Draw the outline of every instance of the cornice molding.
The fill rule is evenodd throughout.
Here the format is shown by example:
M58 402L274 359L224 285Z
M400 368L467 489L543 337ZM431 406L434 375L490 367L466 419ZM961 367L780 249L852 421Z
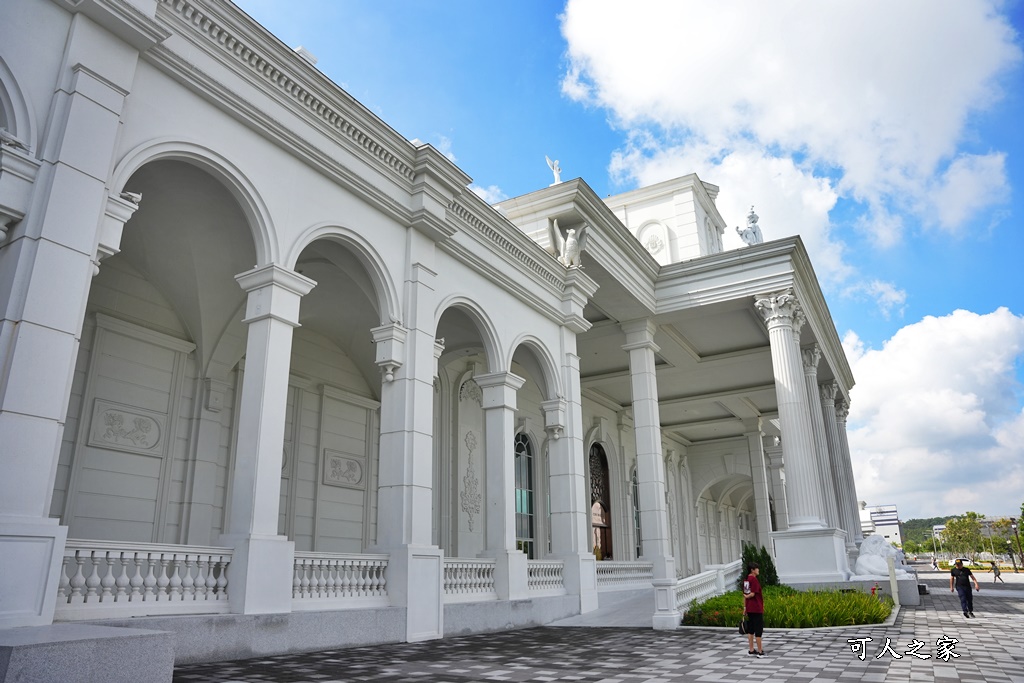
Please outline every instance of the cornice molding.
M267 91L334 133L336 138L376 160L382 168L410 183L415 177L413 145L388 127L356 100L266 31L261 36L250 29L257 25L233 5L213 6L203 0L160 0L161 15L190 30L186 37L209 55L249 77L250 82ZM227 16L232 10L236 16Z
M81 13L140 51L145 51L167 39L171 34L168 30L133 4L124 0L58 0L56 4L73 13Z

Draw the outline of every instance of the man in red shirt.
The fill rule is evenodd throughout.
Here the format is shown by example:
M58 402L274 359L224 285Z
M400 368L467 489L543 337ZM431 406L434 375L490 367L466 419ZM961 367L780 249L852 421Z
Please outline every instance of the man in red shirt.
M762 644L762 639L764 624L763 618L764 606L761 586L758 579L759 573L759 566L755 563L750 563L750 572L744 582L745 611L748 619L747 637L749 646L748 655L765 656ZM756 637L757 650L753 649Z

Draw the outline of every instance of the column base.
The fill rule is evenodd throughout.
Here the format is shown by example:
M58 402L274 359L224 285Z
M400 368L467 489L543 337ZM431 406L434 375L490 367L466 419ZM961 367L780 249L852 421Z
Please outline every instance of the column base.
M563 561L563 583L568 594L580 596L580 614L584 614L598 609L598 601L596 567L596 558L590 553L570 554L556 556Z
M654 630L674 630L678 628L681 622L681 614L676 607L676 579L654 579L653 583L655 594L655 612L652 618L652 626Z
M59 580L68 528L59 525L56 519L13 517L0 517L0 575L6 579L0 583L0 628L50 625L53 620Z
M528 559L526 554L517 550L501 550L499 551L484 551L480 557L495 558L495 589L499 600L514 600L525 599L529 598L528 581Z
M844 581L849 578L850 572L846 554L845 539L845 532L839 529L829 528L813 528L773 532L772 537L775 548L777 572L782 583L793 584Z
M392 605L406 608L406 642L416 642L442 638L444 634L443 612L444 570L443 552L437 546L422 546L406 545L390 551L387 575L387 586Z
M294 543L283 536L238 536L224 535L221 542L226 545L230 545L234 550L227 574L229 603L232 614L246 614L291 613L292 588L294 573Z

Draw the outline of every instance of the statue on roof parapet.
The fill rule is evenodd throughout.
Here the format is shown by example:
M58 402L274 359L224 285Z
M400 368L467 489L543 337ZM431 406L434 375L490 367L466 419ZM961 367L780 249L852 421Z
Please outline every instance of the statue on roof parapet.
M747 226L742 229L736 226L736 230L747 247L758 244L763 243L763 236L758 225L758 216L754 211L754 207L752 206L747 218Z
M548 166L552 172L554 177L554 181L551 186L561 183L561 168L558 160L552 160L546 154L545 158Z

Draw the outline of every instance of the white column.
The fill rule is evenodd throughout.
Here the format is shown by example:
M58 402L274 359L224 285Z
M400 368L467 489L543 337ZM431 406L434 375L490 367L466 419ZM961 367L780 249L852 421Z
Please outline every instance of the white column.
M839 516L842 526L846 531L846 543L848 551L856 548L854 538L859 522L859 516L855 517L856 505L843 463L843 456L836 416L835 399L840 386L835 382L828 382L820 386L823 417L829 450L834 486L837 498Z
M308 278L270 263L238 275L235 279L247 294L245 322L247 326L246 367L243 380L228 526L221 542L233 546L234 552L228 572L231 612L250 614L290 612L291 607L294 543L277 534L288 384L293 331L298 325L301 298L317 284Z
M485 424L486 498L485 556L496 558L495 583L499 599L508 600L525 598L528 594L527 567L527 556L516 547L514 453L515 417L517 392L526 380L510 372L498 372L473 377L482 391Z
M395 323L374 328L371 332L376 348L376 362L381 371L381 426L378 498L377 549L389 554L388 589L392 605L406 608L406 640L413 642L443 638L443 553L433 542L433 473L434 380L440 348L435 336L433 315L436 303L434 285L436 274L424 263L432 260L435 243L416 232L409 232L410 248L415 257L405 281L407 328Z
M584 448L579 367L579 358L575 353L575 331L562 328L563 347L571 349L564 356L562 371L566 398L549 400L542 404L545 416L545 427L549 435L548 449L552 545L552 554L563 561L563 574L567 592L580 596L581 614L597 609L596 559L590 550L589 517L589 496L587 491L585 474L588 461Z
M856 490L855 481L852 469L852 463L847 433L847 419L849 411L849 402L836 400L836 416L842 455L842 465L846 473L846 477L849 484L849 494L853 502L853 513L856 524L854 528L853 539L858 547L863 540L863 535L860 523L859 507Z
M805 384L810 410L810 420L813 433L815 452L815 460L818 470L823 509L828 526L835 528L844 528L839 515L839 506L832 474L831 461L826 435L820 393L817 380L817 370L821 357L820 347L816 344L802 350Z
M794 340L794 323L799 311L799 305L793 293L780 293L756 299L756 306L767 323L783 441L783 449L786 466L790 529L825 528L825 523L820 504L820 485L814 453L813 435L799 349Z
M788 530L788 504L786 492L784 461L780 437L771 437L771 446L766 446L764 450L770 487L774 501L775 523L774 531Z
M768 478L766 468L760 417L743 421L747 440L754 496L755 512L757 519L757 536L751 540L756 544L770 549L771 545L769 534L772 530Z
M107 179L113 165L122 109L134 81L138 49L118 40L83 15L74 15L68 28L62 56L55 54L60 73L50 100L38 102L40 117L47 113L45 136L39 149L31 149L35 141L25 140L27 151L5 146L0 152L0 229L0 423L0 577L0 628L51 624L54 612L58 578L67 532L49 512L86 304L100 256L116 252L118 243L107 245L107 229L118 239L120 229L137 207L107 193Z
M628 353L631 377L632 401L637 454L637 469L641 523L643 557L654 564L654 577L656 610L653 620L654 629L673 629L679 626L680 615L675 606L675 588L676 579L665 500L665 475L661 444L660 414L654 354L660 349L654 342L655 324L648 318L621 324L627 340L622 348Z
M791 585L805 585L846 580L849 573L843 533L840 529L826 527L821 495L822 489L817 465L808 394L802 372L797 333L803 317L793 292L787 291L756 299L755 304L767 323L782 433L782 442L786 471L789 520L789 529L772 533L780 580Z

